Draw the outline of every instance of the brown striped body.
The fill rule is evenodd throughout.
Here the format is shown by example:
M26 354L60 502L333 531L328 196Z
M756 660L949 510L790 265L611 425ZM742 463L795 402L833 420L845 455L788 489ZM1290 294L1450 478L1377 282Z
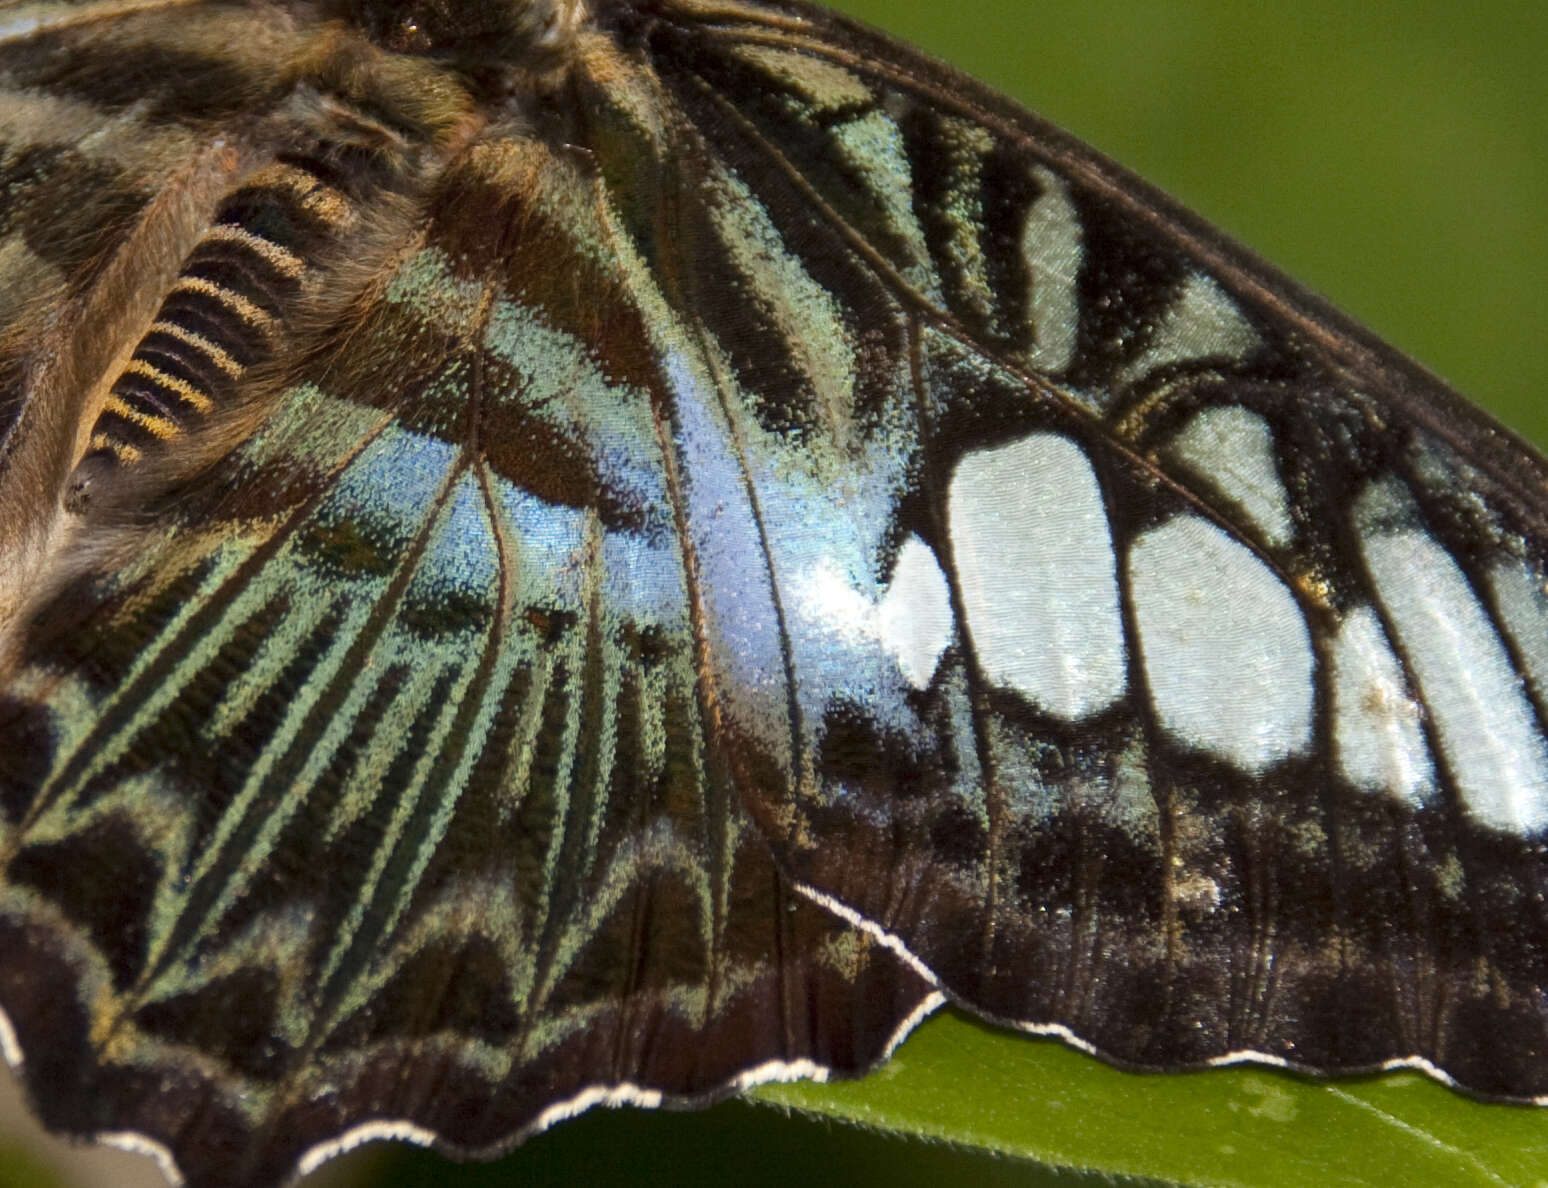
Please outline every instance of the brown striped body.
M356 220L352 199L322 178L317 162L284 161L261 169L223 200L209 229L201 236L127 366L114 383L92 430L88 450L71 479L66 506L80 512L89 503L93 486L110 480L113 469L142 462L148 452L175 447L177 438L234 403L244 375L271 362L306 307L308 261L341 242Z

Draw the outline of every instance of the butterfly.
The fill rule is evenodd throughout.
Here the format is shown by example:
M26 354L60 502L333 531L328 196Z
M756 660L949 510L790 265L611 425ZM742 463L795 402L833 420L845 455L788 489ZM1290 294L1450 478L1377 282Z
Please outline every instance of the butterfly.
M990 758L1014 759L1013 781L1021 795L1074 779L1084 824L1054 840L1075 843L1102 830L1145 837L1145 802L1135 782L1157 774L1143 743L1160 748L1171 791L1223 799L1206 813L1185 805L1173 814L1188 825L1257 812L1289 814L1291 766L1313 762L1312 717L1331 716L1338 697L1265 698L1257 711L1206 701L1198 689L1157 687L1182 642L1139 612L1183 614L1168 557L1205 555L1266 617L1255 624L1278 642L1271 658L1302 669L1315 641L1356 638L1343 647L1365 661L1366 715L1337 719L1346 729L1337 773L1369 798L1353 798L1358 812L1431 822L1433 789L1414 773L1446 741L1419 749L1403 731L1423 729L1429 707L1419 695L1445 702L1427 686L1386 679L1380 637L1406 635L1397 594L1379 589L1392 551L1427 565L1452 609L1470 606L1426 542L1443 538L1406 503L1383 450L1382 404L1341 406L1334 391L1312 388L1319 410L1339 409L1327 436L1298 442L1305 470L1281 495L1261 471L1222 487L1219 468L1199 466L1230 443L1232 458L1261 456L1270 423L1268 400L1303 380L1305 341L1275 359L1267 314L1228 284L1246 264L1189 242L1222 276L1203 272L1198 258L1177 261L1122 226L1109 227L1081 203L1096 202L1046 162L1007 180L1024 191L1005 196L1015 234L990 235L987 213L971 217L984 230L975 274L972 243L952 241L946 219L927 226L883 201L891 193L859 167L896 160L938 163L946 185L934 201L964 203L992 188L964 170L992 159L992 108L945 118L945 94L931 92L931 104L909 107L906 85L885 103L859 81L852 43L817 39L821 68L801 56L793 63L776 21L765 43L705 52L714 77L672 101L691 106L690 127L663 130L645 120L660 99L612 58L599 74L587 128L553 98L546 73L512 81L495 64L459 62L457 30L431 8L408 26L372 10L345 13L350 31L289 58L301 78L281 96L256 97L232 62L210 55L208 45L229 41L231 12L217 12L221 35L182 20L167 65L173 91L187 82L189 108L168 98L167 142L142 140L143 123L162 118L144 90L162 76L143 72L131 99L119 98L118 123L79 137L95 164L114 161L115 134L160 168L193 152L181 136L192 136L207 152L176 175L179 196L208 205L186 252L159 249L169 276L145 279L151 247L137 247L127 281L145 279L143 326L151 332L73 333L84 373L105 375L109 418L84 419L77 453L56 464L58 525L25 525L45 537L41 557L15 545L25 576L8 754L23 757L7 774L15 833L7 842L13 926L44 930L24 934L32 1012L46 989L58 998L63 943L72 962L95 959L99 989L118 1006L93 1008L92 1041L104 1055L105 1075L131 1081L145 1060L174 1060L180 1075L215 1078L240 1073L247 1088L274 1078L265 1060L337 1078L339 1068L386 1051L447 1112L445 1065L468 1055L468 1032L503 1028L550 1042L545 1055L568 1054L559 1041L612 1043L608 1075L639 1055L622 1049L649 1039L644 1023L617 1020L609 997L587 1000L582 1008L568 997L612 980L606 948L653 954L651 945L608 936L607 895L636 893L621 870L655 862L650 887L706 915L746 902L725 877L719 897L669 885L707 847L703 822L718 804L723 834L734 838L732 868L773 848L800 929L816 928L816 974L850 979L892 960L877 984L907 999L917 943L901 933L900 911L863 903L868 889L842 880L892 868L874 858L871 816L932 809L894 793L940 791L943 773L962 777L955 808L970 810ZM1036 557L1069 547L1086 560L1112 559L1075 579L1077 594L1099 596L1097 614L1039 625L1054 635L1072 629L1090 668L1051 676L1004 635L996 635L999 608L1014 604L1019 616L1047 611L1049 598L995 585L994 565L1025 577ZM482 707L536 705L513 695L480 698L497 678L550 690L526 721L490 720L516 742L488 762L516 770L529 791L541 781L530 774L581 769L567 787L589 789L590 805L571 813L576 829L554 841L548 814L562 782L550 774L546 803L468 803L496 789L454 770ZM1463 508L1445 507L1445 541L1502 550L1473 560L1534 565L1530 533L1492 521L1494 497L1517 516L1531 516L1480 479L1516 473L1535 464L1506 441L1481 476L1456 476L1459 462L1420 448L1410 484L1443 493L1467 489ZM83 231L104 230L133 206L136 195L102 183L92 206L33 205L66 222L67 233L40 241L87 277L37 297L53 318L106 290L112 243L89 243ZM662 146L646 134L688 136L704 126L745 153L749 110L785 136L807 137L796 168L768 149L735 169L702 169L691 156L664 171ZM177 1137L184 1168L222 1183L273 1172L263 1159L290 1155L253 1146L227 1158L251 1119L221 1116L212 1096L203 1133ZM806 783L813 798L782 802L767 762L780 715L766 698L782 665L799 674L786 719L822 723ZM1338 542L1316 538L1300 514L1316 486L1306 477L1352 475L1350 492L1364 508L1354 530L1378 597L1342 570ZM927 864L898 881L931 902L948 902L954 883L928 868L936 853L971 872L974 822L960 813L888 826L934 849L910 859ZM1248 903L1242 888L1222 887L1222 864L1205 849L1191 872L1187 854L1163 904L1172 935ZM1465 787L1451 824L1477 845L1507 851L1512 836L1533 836L1531 797L1491 799L1487 788ZM547 951L485 954L508 922L489 915L509 888L538 871L536 913L557 922L549 929ZM659 563L660 541L695 544L694 586L709 602L687 652L674 651L669 567ZM913 293L908 336L936 345L916 353L932 384L885 367L897 345L842 303L863 284L862 311ZM685 53L719 27L689 10L611 9L634 36L631 18L650 24L651 35L630 52ZM508 531L540 588L501 594L497 614L484 603L493 580L467 544ZM924 745L935 736L961 737L942 704L951 684L984 686L956 715L1012 732L989 736L977 777L962 777L975 757ZM769 631L784 601L747 607L757 595L742 576L759 555L795 559L790 595L798 626ZM688 497L660 498L639 445L653 427L692 461ZM768 469L757 500L737 495L727 407L742 409ZM615 764L606 780L584 768L602 752L632 747L670 795L659 806L622 796L631 773ZM1001 497L1008 474L1056 477L1067 504L1039 506L1005 534L997 518L1018 510ZM42 89L99 98L115 79L77 58L44 54ZM947 425L942 456L929 453L907 423L923 415L887 402L902 387L955 393L928 423ZM931 977L982 1007L994 986L963 992L961 978L993 979L996 963L946 952L924 962ZM691 713L720 718L721 761L742 766L718 775L701 757L670 750ZM623 999L671 1022L695 1013L700 1024L713 1013L685 1001L683 984L652 1000L650 969ZM859 555L837 537L814 556L777 534L810 526L868 524ZM1129 1043L1155 1046L1126 1054L1141 1063L1197 1062L1175 1037L1136 1039L1134 1015L1112 1021ZM201 117L222 101L253 117L239 132L225 130L199 141L176 117L193 109ZM804 256L781 272L781 246L863 226L835 260ZM186 1109L192 1094L131 1094L113 1081L89 1083L135 1112ZM455 93L419 85L449 57L481 97L471 117ZM464 658L482 623L509 621L500 651L471 672ZM620 393L661 390L676 394L669 415L643 426L628 418L639 410ZM1111 286L1091 303L1101 315L1093 329L1080 302L1105 235ZM395 1101L336 1106L337 1090L291 1086L298 1108L408 1109ZM582 739L582 724L609 717L584 705L635 698L598 747ZM64 164L30 162L17 184L85 188ZM341 872L356 871L371 894L358 894L331 917L320 902ZM1145 847L1108 836L1085 860L1132 863L1141 876ZM1121 747L1097 729L1113 729L1131 701L1152 732ZM499 156L493 180L482 169L493 146L541 146L543 169ZM1122 993L1120 972L1097 978L1066 961L1069 980L1086 993ZM1254 842L1306 841L1304 816L1254 835L1240 819L1236 827ZM1229 1034L1264 1026L1263 992L1241 1002L1245 1020L1215 1020ZM687 302L702 336L653 339ZM944 345L941 326L925 327L925 312L979 319ZM552 1019L502 1017L499 1005L543 1003L563 1008ZM1022 319L1043 327L1035 342L1006 318L1005 295L1020 288ZM468 127L496 108L512 120L499 141ZM470 467L447 443L487 461L495 477L459 486ZM579 243L574 268L541 258L565 234ZM47 388L34 369L19 380L18 425L26 427L27 395ZM1092 163L1048 132L1044 150L1066 166ZM284 130L288 154L277 166L252 147ZM734 967L755 995L764 954L754 951ZM520 995L505 990L499 971L538 965ZM1118 629L1101 593L1118 585L1118 554L1125 557ZM601 807L635 803L643 818L618 828ZM579 681L582 723L566 719L565 680ZM1362 745L1359 723L1372 719L1398 742ZM269 57L293 30L250 29ZM1299 571L1285 560L1314 543L1330 555ZM667 910L641 907L630 917L636 927L662 927ZM494 30L543 50L551 30ZM581 868L592 884L580 890L542 872ZM113 863L114 879L101 887L69 877ZM776 1072L804 1071L785 1035ZM167 1121L135 1118L128 1127L168 1139ZM500 1125L498 1097L459 1112L485 1114L485 1124ZM727 805L751 801L764 815L744 826ZM1519 639L1502 644L1508 661L1531 673ZM1361 1064L1326 1034L1295 1042L1332 1044L1341 1058L1326 1063ZM652 284L618 293L613 268ZM711 262L731 259L717 292L694 289L716 278ZM450 173L440 158L423 162L424 143L472 174ZM1198 976L1243 976L1227 957ZM585 180L608 195L590 207L578 198ZM429 798L427 786L468 790L474 797ZM14 345L15 369L33 366L25 339ZM1515 690L1523 722L1534 712L1526 685ZM67 550L46 551L61 530L79 534ZM1144 878L1128 878L1116 889L1143 899ZM812 903L859 928L859 935L808 909ZM855 273L811 283L821 264ZM866 988L850 1000L865 1007L888 1005ZM1011 804L1039 821L1061 809ZM755 917L767 912L769 890L750 895ZM705 789L736 787L738 799L714 801ZM906 152L886 157L889 135L905 136ZM283 1142L307 1142L285 1114ZM1210 1008L1191 1005L1182 1017L1209 1023ZM574 658L614 650L597 670ZM717 417L704 392L731 393ZM1047 863L1023 862L1020 877L1035 880ZM687 653L695 680L672 683ZM680 521L659 522L652 509L673 505ZM717 22L768 10L715 10ZM265 972L306 984L275 987L264 983ZM443 855L444 836L461 837L464 850ZM824 1027L831 1024L809 990L805 1000ZM693 706L716 675L716 701ZM1137 674L1152 685L1143 699L1128 684ZM510 96L545 96L530 112ZM1029 408L1016 394L1035 387L1041 399ZM1137 656L1136 641L1151 641L1158 655ZM1062 530L1055 539L1034 534L1050 521ZM1057 914L1056 895L1030 901ZM993 271L1009 259L1015 285ZM1251 938L1262 954L1279 953L1269 941ZM1129 405L1107 408L1107 397L1133 397ZM832 1038L852 1044L864 1026ZM934 473L941 483L932 497L924 485ZM1019 350L1021 362L989 365ZM1109 1035L1100 1046L1125 1056ZM629 581L606 580L627 571Z

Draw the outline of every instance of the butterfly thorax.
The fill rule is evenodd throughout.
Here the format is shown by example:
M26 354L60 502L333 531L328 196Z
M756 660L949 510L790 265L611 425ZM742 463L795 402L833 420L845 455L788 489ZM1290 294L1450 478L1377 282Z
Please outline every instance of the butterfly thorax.
M210 94L190 95L188 78L168 77L150 88L141 105L186 106L177 139L194 150L187 165L158 176L163 137L148 137L127 181L137 191L125 218L82 239L80 266L62 279L69 299L29 332L17 326L11 344L34 392L58 391L21 417L7 448L55 485L65 516L42 512L9 530L16 558L101 553L90 533L116 521L139 518L148 501L174 491L260 421L321 326L332 323L407 242L412 218L446 165L482 124L462 62L488 51L508 54L513 40L539 45L556 37L554 20L528 6L484 10L461 42L437 31L463 18L444 5L357 5L307 30L289 30L258 22L213 44L218 25L201 9L188 19ZM155 23L119 22L125 54L152 52L161 35ZM6 581L22 587L30 568L17 560ZM94 333L71 340L68 328L88 322ZM19 593L0 596L0 611L23 602ZM92 426L83 437L69 422Z
M507 69L558 55L573 41L587 7L579 0L343 0L334 0L332 8L381 46L395 52L498 64Z

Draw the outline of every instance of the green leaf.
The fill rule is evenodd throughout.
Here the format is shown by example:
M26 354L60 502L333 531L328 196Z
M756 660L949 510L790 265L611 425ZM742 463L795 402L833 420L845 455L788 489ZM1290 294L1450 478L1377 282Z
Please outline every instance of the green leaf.
M1538 1110L1476 1103L1415 1072L1323 1082L1256 1066L1239 1066L1189 1074L1134 1074L1112 1068L1060 1044L993 1031L957 1015L946 1015L920 1028L883 1069L863 1083L765 1086L759 1099L876 1128L977 1146L1063 1168L1223 1188L1298 1188L1310 1184L1388 1188L1398 1170L1405 1188L1548 1184L1548 1117Z

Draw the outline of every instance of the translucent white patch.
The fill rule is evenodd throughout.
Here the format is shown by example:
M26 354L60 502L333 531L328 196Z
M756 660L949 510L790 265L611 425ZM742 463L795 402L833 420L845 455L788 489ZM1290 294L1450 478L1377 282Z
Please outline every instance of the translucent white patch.
M822 561L791 582L792 614L802 622L819 625L825 632L853 648L878 642L909 683L920 690L928 687L951 636L952 620L947 582L930 549L916 536L910 536L899 552L891 582L880 600L874 602L828 560Z
M1204 518L1183 514L1138 537L1129 553L1128 572L1142 654L1155 711L1163 726L1189 747L1213 753L1253 774L1310 747L1313 717L1313 654L1307 625L1290 591L1255 554Z
M1548 594L1545 590L1543 577L1520 560L1510 559L1496 562L1489 570L1489 580L1502 624L1517 649L1529 680L1540 702L1548 702Z
M1466 811L1482 825L1518 834L1536 833L1548 825L1548 748L1539 734L1523 689L1492 624L1456 562L1428 533L1410 526L1385 531L1374 526L1391 495L1385 483L1362 496L1356 519L1362 530L1363 553L1378 594L1411 665Z
M1262 416L1239 406L1206 408L1194 417L1172 443L1171 452L1181 462L1239 508L1268 544L1279 546L1289 543L1293 533L1288 494L1278 472L1271 429Z
M1073 357L1078 335L1079 300L1077 281L1083 257L1082 228L1078 214L1063 181L1049 169L1037 168L1033 172L1044 191L1028 208L1019 245L1028 273L1027 307L1033 343L1027 360L1032 367L1049 372L1065 371Z
M951 483L948 503L950 536L964 610L979 665L990 682L1014 689L1040 708L1068 720L1082 719L1107 707L1124 694L1127 675L1112 542L1101 491L1085 453L1067 438L1051 434L1034 434L1010 444L969 454L960 461Z
M947 582L932 551L916 536L911 535L900 549L891 582L877 609L879 634L882 645L897 661L906 679L916 688L923 689L930 684L941 655L951 638L952 619Z
M1364 605L1347 616L1333 642L1332 669L1335 749L1343 777L1362 789L1385 792L1414 807L1421 805L1434 791L1434 770L1421 727L1423 709L1408 695L1402 670L1387 641L1374 609Z
M1148 347L1118 375L1118 386L1124 386L1165 365L1191 359L1220 358L1239 361L1256 350L1261 341L1256 330L1234 301L1212 278L1195 272L1186 279L1177 298L1161 318L1151 336Z

